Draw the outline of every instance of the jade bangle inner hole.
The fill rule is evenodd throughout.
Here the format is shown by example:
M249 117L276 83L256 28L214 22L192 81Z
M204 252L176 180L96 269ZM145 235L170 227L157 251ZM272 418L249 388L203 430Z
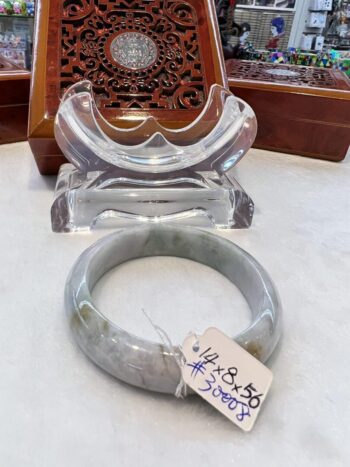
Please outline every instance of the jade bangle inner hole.
M174 345L181 343L189 332L201 333L209 327L214 326L233 336L245 329L251 322L251 314L248 304L237 287L221 274L209 267L190 260L173 257L149 257L126 262L114 268L103 276L97 283L92 292L93 301L99 310L109 319L125 330L142 338L156 342L160 342L160 338L152 327L142 311L143 308L148 316L167 333Z

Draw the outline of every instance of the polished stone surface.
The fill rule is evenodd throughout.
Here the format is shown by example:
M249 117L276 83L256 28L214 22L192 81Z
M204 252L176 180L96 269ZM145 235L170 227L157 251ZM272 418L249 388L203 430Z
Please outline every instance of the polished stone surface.
M94 287L105 274L126 262L141 258L170 256L189 260L202 264L219 272L238 288L247 301L251 311L251 323L234 336L231 329L220 328L257 359L264 362L270 357L276 346L280 337L282 328L282 313L278 295L269 276L262 266L250 255L232 242L222 238L214 233L188 227L146 224L142 226L121 229L103 238L84 251L75 263L67 279L65 291L65 305L70 327L77 342L86 355L94 362L109 373L122 381L141 388L163 393L177 395L181 379L180 362L183 357L181 350L174 342L164 342L160 344L128 332L120 327L118 320L112 321L105 316L103 308L97 307L91 295ZM139 282L130 282L130 289L138 288ZM156 286L155 293L161 290ZM118 303L122 309L124 303ZM173 297L169 293L169 300Z
M346 467L350 456L350 406L348 402L350 374L349 334L350 270L350 161L339 164L253 150L236 166L235 175L256 202L256 212L251 229L219 233L254 255L273 278L283 304L284 332L281 345L268 364L274 373L274 382L254 430L247 436L199 398L189 398L183 401L134 388L119 382L91 363L74 343L64 314L63 293L66 278L73 261L104 232L76 235L51 233L49 212L53 197L54 179L40 177L26 143L0 147L0 203L2 215L0 233L0 306L2 319L0 331L0 465L6 467L94 467L98 466L149 467L237 466L300 467ZM237 332L250 322L249 312L237 291L217 273L198 264L174 258L150 258L123 265L101 282L94 298L108 316L129 331L155 341L157 336L142 314L141 307L178 343L189 331L201 332L210 325L232 329ZM139 288L129 287L132 282L138 282Z

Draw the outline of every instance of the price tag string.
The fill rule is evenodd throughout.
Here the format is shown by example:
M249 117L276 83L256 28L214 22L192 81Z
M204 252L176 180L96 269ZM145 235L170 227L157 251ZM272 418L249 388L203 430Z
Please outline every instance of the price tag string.
M204 399L243 430L250 431L254 424L260 409L272 382L273 377L272 372L231 338L214 327L208 328L201 337L191 332L180 347L175 347L166 331L156 324L143 308L142 310L145 316L159 337L164 346L174 358L180 370L181 377L175 391L175 397L180 398L186 398L189 389L200 395Z
M166 331L156 324L154 322L144 309L141 310L153 328L160 338L164 347L166 347L171 355L173 356L180 370L181 377L178 385L174 393L175 397L181 399L185 398L188 394L188 388L184 380L183 375L183 368L186 364L186 360L182 352L181 346L179 346L180 354L176 351L174 346L169 336Z

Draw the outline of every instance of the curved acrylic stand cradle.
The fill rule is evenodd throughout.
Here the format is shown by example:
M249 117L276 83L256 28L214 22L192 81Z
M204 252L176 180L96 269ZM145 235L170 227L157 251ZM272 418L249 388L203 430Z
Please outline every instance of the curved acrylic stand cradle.
M238 228L247 227L251 224L254 207L253 202L229 173L230 169L241 159L251 146L255 138L257 128L255 114L248 105L220 86L212 86L206 106L196 120L185 128L171 129L162 127L152 116L148 116L142 123L132 128L116 128L104 119L97 108L90 83L83 81L72 86L63 97L55 122L55 135L62 152L71 163L61 166L51 213L53 230L57 232L87 230L108 220L121 225L128 223L169 221L188 224L227 228Z

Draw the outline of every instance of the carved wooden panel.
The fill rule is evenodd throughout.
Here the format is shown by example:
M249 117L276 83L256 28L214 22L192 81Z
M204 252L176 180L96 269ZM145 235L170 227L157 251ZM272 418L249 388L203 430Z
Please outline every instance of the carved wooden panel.
M216 81L210 68L210 58L203 48L207 45L208 33L203 26L203 18L198 18L198 12L202 13L203 7L198 0L183 1L179 0L52 0L50 10L50 27L48 42L48 57L59 66L49 70L48 90L49 112L54 113L57 108L59 98L70 85L82 79L89 79L92 83L100 109L143 110L201 110L205 103L211 85ZM150 61L141 59L148 56Z
M342 76L330 69L282 64L278 65L272 63L268 63L238 60L227 61L227 66L228 78L236 80L257 81L268 83L277 83L292 86L297 86L332 89L345 89L350 90L350 83L345 76Z
M227 80L222 56L213 0L38 0L37 9L34 62L29 125L29 140L41 173L55 173L64 160L54 138L54 119L62 95L69 86L81 80L87 79L92 82L96 100L103 116L113 125L129 128L138 124L150 115L169 128L179 128L190 124L201 112L208 97L211 86L216 83L227 87Z
M350 82L344 73L336 70L315 68L292 65L278 65L248 61L230 60L226 63L230 89L233 93L250 104L255 112L258 120L258 132L254 147L336 161L342 160L347 153L350 143Z

